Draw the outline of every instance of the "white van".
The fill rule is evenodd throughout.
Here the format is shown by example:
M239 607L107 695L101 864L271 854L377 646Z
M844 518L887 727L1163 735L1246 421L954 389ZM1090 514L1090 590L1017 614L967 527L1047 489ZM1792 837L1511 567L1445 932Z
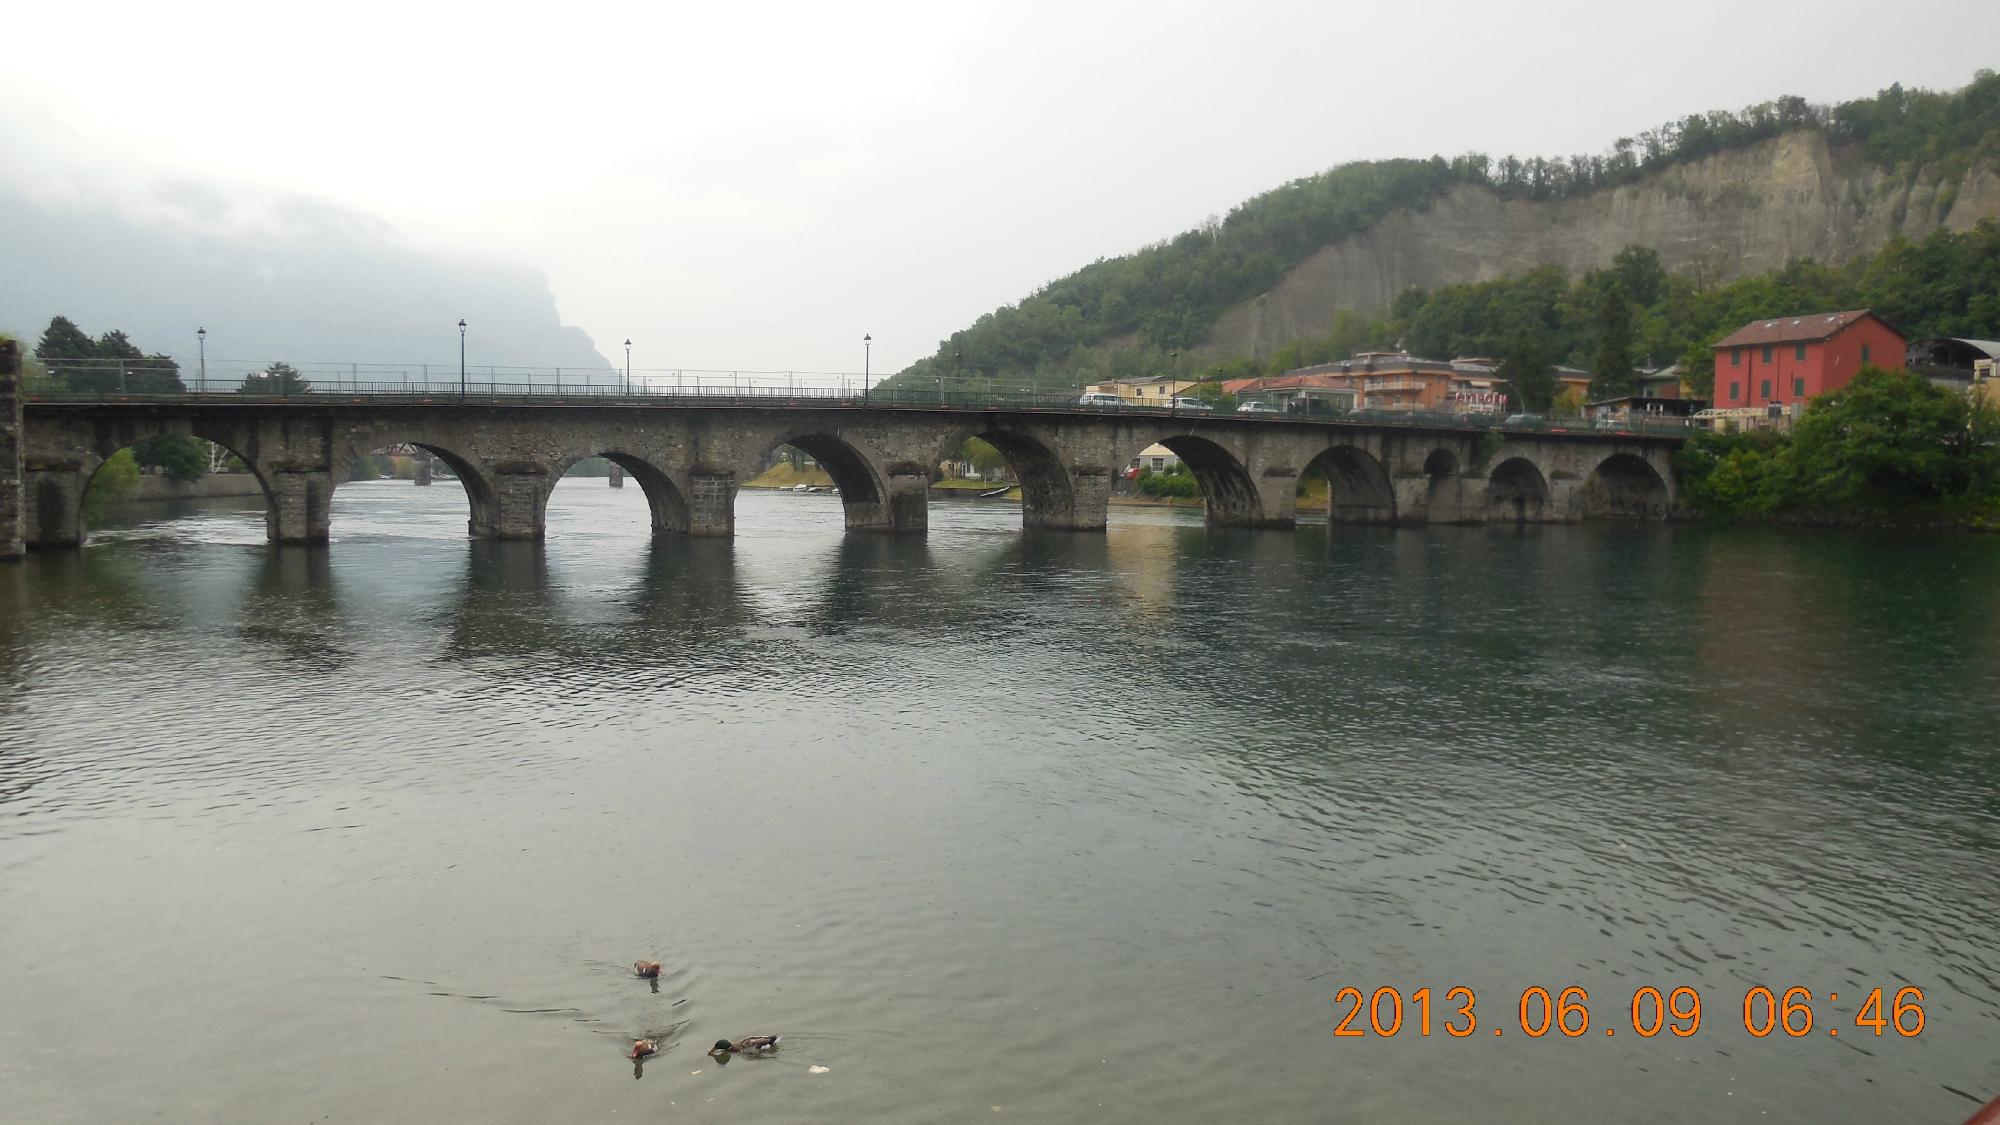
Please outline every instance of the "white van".
M1119 407L1124 405L1123 400L1116 394L1097 392L1086 392L1079 397L1078 404L1086 406L1109 407Z

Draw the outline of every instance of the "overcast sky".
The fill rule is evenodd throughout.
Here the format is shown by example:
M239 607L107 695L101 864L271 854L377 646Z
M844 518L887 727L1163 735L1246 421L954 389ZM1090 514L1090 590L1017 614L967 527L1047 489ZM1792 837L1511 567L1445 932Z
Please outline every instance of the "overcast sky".
M1327 2L632 4L184 3L43 3L10 9L0 113L42 119L41 151L6 155L17 171L82 159L150 177L211 180L245 192L304 192L378 216L414 245L545 272L564 321L585 329L609 358L631 337L636 368L860 370L868 332L878 376L930 352L942 336L1086 263L1168 237L1256 193L1346 160L1468 151L1558 154L1592 150L1671 117L1798 93L1822 102L1867 94L1890 83L1952 88L2000 62L2000 3L1984 0L1795 4L1700 0L1671 5L1413 0L1366 6Z

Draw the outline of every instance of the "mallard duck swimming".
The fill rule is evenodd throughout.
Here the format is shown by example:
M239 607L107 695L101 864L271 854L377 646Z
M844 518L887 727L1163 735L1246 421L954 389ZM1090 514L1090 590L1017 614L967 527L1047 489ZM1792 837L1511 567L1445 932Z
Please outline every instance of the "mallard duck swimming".
M782 1036L770 1035L748 1036L733 1043L726 1039L718 1040L708 1053L712 1055L739 1054L756 1054L775 1050Z
M658 978L661 972L662 966L659 961L635 961L633 966L636 976L643 978Z
M648 1038L634 1040L628 1056L635 1060L647 1057L657 1053L658 1045L656 1040Z

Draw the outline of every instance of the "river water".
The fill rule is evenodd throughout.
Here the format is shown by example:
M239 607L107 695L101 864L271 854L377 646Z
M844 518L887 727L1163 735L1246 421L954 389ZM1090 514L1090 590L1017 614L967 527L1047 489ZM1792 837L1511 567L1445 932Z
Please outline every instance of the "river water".
M343 485L327 550L267 548L259 511L225 503L133 520L0 571L0 1089L7 1121L761 1121L1958 1122L2000 1082L2000 540L1628 527L1206 532L1193 512L1117 509L1106 535L1023 535L1011 505L935 504L927 538L846 536L833 497L744 494L734 542L649 541L641 492L573 478L557 488L545 545L468 543L457 486ZM1639 1035L1628 1005L1644 986L1697 989L1704 1020L1694 1035ZM1741 1001L1752 987L1813 990L1812 1031L1749 1035ZM1517 1001L1529 987L1588 990L1588 1031L1527 1036ZM1344 987L1399 989L1406 1019L1395 1035L1336 1036ZM1870 989L1922 989L1923 1031L1876 1036L1854 1017ZM716 1065L705 1045L759 1032L786 1036L776 1056ZM1457 985L1476 993L1475 1033L1446 1035ZM666 1048L637 1071L623 1052L642 1033ZM657 992L629 974L635 957L666 962ZM1433 988L1435 1027L1419 1035L1414 992Z

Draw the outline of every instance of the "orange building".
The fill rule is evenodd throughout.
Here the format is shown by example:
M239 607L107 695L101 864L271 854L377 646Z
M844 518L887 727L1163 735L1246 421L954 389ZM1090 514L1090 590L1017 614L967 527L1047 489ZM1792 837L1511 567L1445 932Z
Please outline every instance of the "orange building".
M1892 370L1905 368L1905 337L1867 309L1762 320L1747 325L1714 345L1715 365L1714 406L1718 409L1802 404L1811 397L1845 386L1865 363Z
M1356 395L1355 409L1414 411L1439 411L1452 385L1454 370L1450 364L1397 353L1370 352L1357 355L1353 359L1289 370L1277 378L1299 380L1298 385L1313 385L1353 390Z

